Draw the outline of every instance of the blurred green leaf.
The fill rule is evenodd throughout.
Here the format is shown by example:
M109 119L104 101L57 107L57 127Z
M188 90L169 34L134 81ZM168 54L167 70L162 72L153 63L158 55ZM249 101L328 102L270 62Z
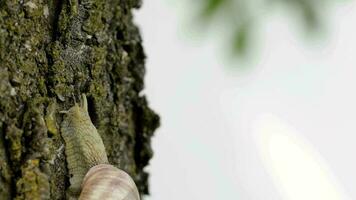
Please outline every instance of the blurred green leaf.
M246 54L247 49L248 45L249 35L249 30L248 25L244 25L244 26L239 27L234 35L233 43L233 51L239 55L244 56L242 55Z
M204 3L205 1L204 5L205 4L203 9L202 10L202 15L206 17L208 17L214 15L219 8L223 3L227 1L228 0L205 0Z
M233 53L242 56L246 54L247 50L250 46L251 35L254 24L255 25L254 21L259 21L266 13L259 15L260 10L269 11L273 11L272 7L279 5L285 5L296 12L290 12L292 17L301 17L305 26L305 30L316 31L319 29L321 17L320 12L326 0L264 0L260 1L242 0L201 0L202 3L201 8L201 16L204 20L204 22L213 22L212 16L217 16L218 21L225 25L227 31L231 32L231 27L237 27L236 29L232 29L234 35L232 41L230 42L232 47ZM296 13L296 16L292 15Z
M316 7L305 1L302 2L305 2L301 5L302 13L302 14L304 18L304 22L306 26L309 30L315 30L319 27L320 23L319 20L319 16L317 12Z

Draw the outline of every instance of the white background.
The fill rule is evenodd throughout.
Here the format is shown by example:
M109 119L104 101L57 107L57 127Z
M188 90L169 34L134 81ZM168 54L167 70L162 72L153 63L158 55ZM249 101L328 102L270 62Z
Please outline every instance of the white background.
M356 2L337 3L327 14L325 35L321 38L316 38L306 41L302 33L286 12L278 10L265 16L256 38L258 47L249 62L239 63L226 62L227 58L219 46L222 40L218 30L209 33L200 33L189 20L195 11L190 8L190 1L168 0L145 0L142 8L135 12L135 19L143 35L144 45L147 56L146 93L151 107L161 115L161 125L152 141L155 154L148 168L150 175L151 196L146 198L150 200L188 200L199 199L212 200L221 199L266 200L292 199L301 200L314 199L331 191L323 191L323 184L330 183L337 194L328 199L356 199L356 163L355 159L356 145L356 33L355 25L356 17ZM284 127L282 132L289 140L278 140L282 146L273 145L277 152L282 153L280 157L264 147L264 142L259 139L264 130L279 130L278 127ZM325 175L316 176L311 166L315 166ZM271 121L260 122L265 114L273 116ZM288 162L287 175L282 172L286 168L277 168ZM305 195L302 199L290 190ZM308 189L307 183L318 183ZM300 154L292 154L293 150L297 150ZM237 70L242 67L250 70Z

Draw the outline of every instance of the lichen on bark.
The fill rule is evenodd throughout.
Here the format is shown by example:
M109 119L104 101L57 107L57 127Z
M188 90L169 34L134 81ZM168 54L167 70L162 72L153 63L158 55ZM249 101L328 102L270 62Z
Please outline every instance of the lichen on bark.
M20 0L0 0L0 196L6 199L65 199L65 192L69 185L69 181L64 152L64 144L58 126L64 117L57 112L71 108L83 92L88 98L90 116L99 133L103 139L110 163L128 172L134 179L142 195L148 193L147 174L144 169L152 155L150 140L159 123L159 118L147 105L146 98L140 93L143 89L144 63L145 58L138 29L133 23L132 9L140 6L141 2L136 0L109 0L105 1L95 0Z

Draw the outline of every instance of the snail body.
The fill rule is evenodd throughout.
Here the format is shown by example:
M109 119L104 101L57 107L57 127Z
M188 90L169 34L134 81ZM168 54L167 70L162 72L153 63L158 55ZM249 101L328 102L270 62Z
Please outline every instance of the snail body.
M67 111L63 111L66 115L61 125L61 133L65 143L65 151L67 163L67 167L70 175L70 186L67 192L68 199L77 199L78 195L80 200L139 200L139 194L135 184L131 177L125 172L109 164L107 156L103 142L95 127L92 123L88 111L88 106L86 96L82 94L82 101L81 105L76 104Z
M80 188L83 178L90 168L96 165L104 163L108 163L108 161L104 145L102 140L95 127L92 123L88 111L87 99L83 94L81 106L75 103L75 105L67 111L63 111L66 115L61 125L61 130L62 136L65 142L65 151L68 169L70 176L70 187L68 192L70 196L78 196L80 192Z

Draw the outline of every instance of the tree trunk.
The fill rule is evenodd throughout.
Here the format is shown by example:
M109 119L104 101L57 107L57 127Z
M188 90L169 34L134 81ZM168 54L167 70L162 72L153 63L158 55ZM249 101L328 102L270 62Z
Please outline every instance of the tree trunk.
M4 0L0 0L0 199L64 199L69 183L69 178L64 151L64 142L59 128L63 118L59 111L67 110L78 102L82 93L87 94L90 118L103 139L110 163L128 172L134 179L142 195L148 193L148 174L143 171L152 155L150 139L159 122L159 118L147 105L146 98L139 93L143 89L144 63L145 58L138 29L133 23L131 9L140 7L140 0Z

